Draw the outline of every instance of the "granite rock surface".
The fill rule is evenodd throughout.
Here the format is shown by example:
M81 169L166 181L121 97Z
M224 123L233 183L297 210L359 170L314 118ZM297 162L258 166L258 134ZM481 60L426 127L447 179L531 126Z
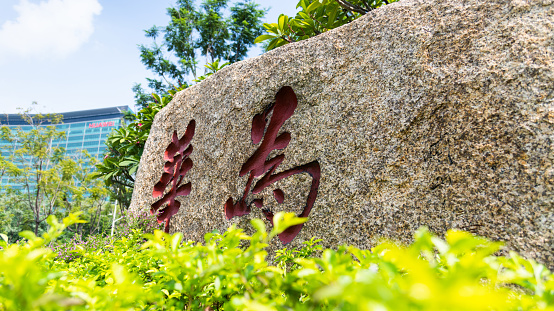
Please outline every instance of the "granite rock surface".
M181 138L192 119L196 123L190 158L194 165L183 177L183 183L191 183L190 195L177 197L182 206L171 220L171 232L182 231L187 239L202 241L204 234L215 229L222 231L234 223L251 233L249 218L265 218L267 213L285 210L300 213L306 204L313 178L305 173L291 175L267 186L256 194L248 192L245 201L252 211L247 215L226 220L224 207L230 196L235 203L243 196L249 175L238 176L243 166L260 148L251 139L253 117L268 111L267 120L273 119L271 108L280 89L289 85L297 97L297 108L278 130L279 135L290 132L290 141L284 150L272 150L267 160L285 155L275 174L316 161L320 167L319 187L309 220L289 246L296 246L312 237L323 238L325 247L348 243L369 249L381 236L407 242L418 227L425 226L440 234L453 227L505 242L509 248L554 267L554 154L552 148L554 129L554 0L424 0L404 0L376 10L349 24L305 41L287 45L257 57L228 66L204 81L177 94L172 102L157 115L138 170L131 210L149 209L154 202L153 189L162 176L165 152L175 130ZM270 248L282 248L281 242L275 238ZM255 207L254 199L263 199L263 208ZM273 194L276 189L282 190L283 198Z

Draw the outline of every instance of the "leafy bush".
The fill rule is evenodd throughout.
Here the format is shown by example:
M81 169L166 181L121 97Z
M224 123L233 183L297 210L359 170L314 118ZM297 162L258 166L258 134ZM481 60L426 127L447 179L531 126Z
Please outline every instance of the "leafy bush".
M68 262L72 261L81 256L79 250L84 250L84 252L95 252L100 249L109 248L114 240L119 240L124 237L132 236L135 232L142 233L152 233L156 230L162 230L163 224L157 224L156 215L152 215L146 211L134 214L128 211L125 211L120 222L114 231L114 237L106 234L90 235L84 237L76 233L70 240L63 240L59 239L50 243L50 247L57 256L56 260L64 260ZM139 245L144 242L143 240Z
M156 114L171 101L172 96L161 97L152 93L153 102L150 102L136 114L127 114L127 118L134 120L127 124L122 124L122 127L113 130L107 138L105 143L108 150L102 162L96 164L96 171L92 177L102 177L107 185L113 189L119 202L124 206L129 206L134 182L134 177L138 167L143 150Z
M301 9L294 17L289 17L283 14L278 17L277 23L263 23L266 33L257 37L254 42L256 43L265 42L265 49L268 51L286 44L301 41L318 35L327 31L344 25L362 16L367 13L384 5L398 1L396 0L352 0L348 1L342 0L299 0L296 7Z
M295 262L296 259L301 258L308 258L313 257L316 253L320 253L322 249L322 246L317 244L323 240L319 239L313 238L308 241L302 242L303 246L299 248L295 248L291 249L284 248L276 251L275 260L278 268L282 269L285 274L288 271L298 270L301 266Z
M494 256L502 244L461 231L449 230L442 240L423 228L418 230L411 245L405 246L385 241L369 251L346 246L322 250L313 239L301 248L281 251L276 255L277 266L267 263L267 243L286 227L305 221L291 214L277 213L272 231L268 233L262 220L252 220L256 232L251 236L232 226L224 234L212 233L205 235L205 243L183 242L181 233L170 235L158 230L146 235L135 229L111 243L94 249L76 247L77 257L71 261L59 259L46 245L59 236L64 228L79 221L74 215L60 223L52 216L48 221L52 228L40 239L28 231L21 234L29 240L25 243L11 244L1 241L0 260L0 310L554 310L554 279L551 272L542 265L513 253L508 256Z
M134 212L126 211L123 213L121 221L116 231L116 237L126 236L130 234L133 230L137 230L144 233L152 233L156 230L160 230L164 228L163 223L158 223L157 218L157 214L151 214L148 210L144 210L140 212Z

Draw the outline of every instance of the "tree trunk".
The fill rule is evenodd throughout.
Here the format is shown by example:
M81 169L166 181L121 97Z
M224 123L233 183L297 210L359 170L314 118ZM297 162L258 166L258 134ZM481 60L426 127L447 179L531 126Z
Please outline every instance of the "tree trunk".
M35 236L38 236L38 230L40 223L41 222L37 219L39 218L35 218L35 219L34 223L35 221L34 232Z

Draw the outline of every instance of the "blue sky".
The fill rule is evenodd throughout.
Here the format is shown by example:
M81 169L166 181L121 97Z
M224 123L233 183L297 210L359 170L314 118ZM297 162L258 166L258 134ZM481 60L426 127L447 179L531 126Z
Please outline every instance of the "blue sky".
M163 26L167 24L166 8L174 5L174 1L163 0L0 0L0 113L16 113L18 108L28 108L34 100L38 103L38 112L62 112L134 104L131 88L135 82L146 84L144 78L153 76L144 67L140 61L137 44L150 44L149 39L144 37L144 30L154 25ZM269 8L265 22L276 22L279 14L295 15L297 0L254 0L265 8ZM256 56L261 53L261 48L254 48L249 55Z

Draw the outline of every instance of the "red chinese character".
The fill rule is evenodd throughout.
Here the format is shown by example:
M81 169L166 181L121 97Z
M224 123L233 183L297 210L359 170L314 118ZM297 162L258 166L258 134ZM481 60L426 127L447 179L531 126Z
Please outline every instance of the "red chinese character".
M287 86L280 89L276 96L275 103L271 105L262 113L257 115L253 118L251 135L253 144L262 143L250 158L243 165L238 176L243 176L250 173L243 196L238 202L234 203L232 198L228 199L225 205L225 214L227 219L248 214L251 210L251 203L260 208L264 205L262 199L256 199L247 205L245 201L255 177L264 176L256 182L252 190L252 194L257 194L270 185L282 179L296 174L307 173L312 177L312 182L306 205L299 217L308 217L316 199L320 176L320 167L318 162L316 161L277 173L275 171L285 158L283 154L267 159L272 150L281 150L287 147L291 139L291 134L287 132L277 135L280 129L286 120L292 116L297 106L297 98L292 88ZM298 235L304 224L300 224L289 228L278 236L285 245L290 242ZM285 195L281 189L276 189L273 193L277 202L282 204ZM263 211L267 219L272 222L274 213L265 209ZM267 117L271 111L273 114L266 131Z
M181 185L183 179L186 174L192 167L193 163L189 156L194 149L190 143L194 135L195 127L195 121L191 120L187 127L183 137L179 140L176 130L173 134L172 141L167 148L164 155L164 159L166 162L164 166L164 172L158 183L154 186L153 197L157 198L163 195L163 197L151 205L150 213L154 214L159 210L157 217L158 224L165 221L165 232L169 232L169 226L170 218L177 213L181 204L175 197L188 195L191 191L191 182ZM164 196L163 193L169 184L171 184L171 189ZM161 207L166 203L168 204L162 210Z

